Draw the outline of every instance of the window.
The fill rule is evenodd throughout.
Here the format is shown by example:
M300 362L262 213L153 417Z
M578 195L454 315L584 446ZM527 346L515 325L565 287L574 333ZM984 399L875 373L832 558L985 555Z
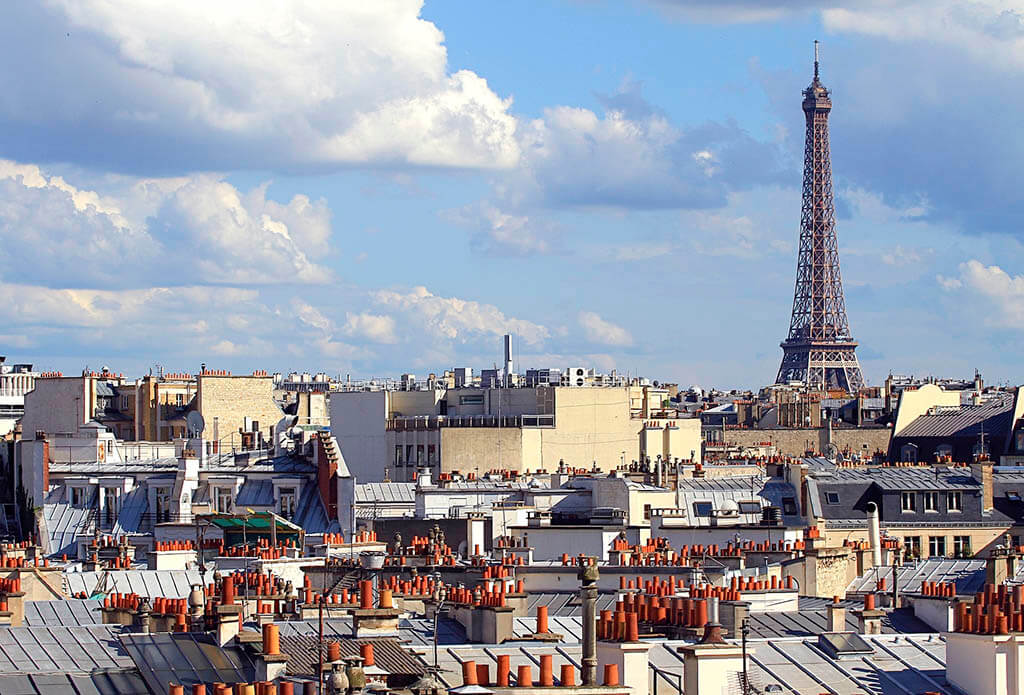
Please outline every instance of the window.
M926 492L923 494L924 502L924 512L938 512L938 492Z
M296 499L296 490L292 487L287 488L281 487L279 493L279 514L286 519L291 519L295 513Z
M119 489L111 487L103 487L104 524L111 527L117 519L120 509L120 502Z
M903 538L904 560L911 560L919 558L921 554L921 540L920 536L906 536Z
M156 519L157 523L170 521L170 488L166 487L156 488Z
M85 495L86 489L83 487L71 487L71 504L75 507L83 507L86 503Z
M421 465L425 462L424 455L424 445L420 444L421 445L417 445L416 452L416 461L417 465Z
M944 557L946 554L946 536L929 536L929 555L932 557Z
M651 517L652 506L649 504L645 504L644 507L644 518L649 520Z
M1021 502L1021 497L1018 491L1007 491L1006 494L1007 499L1012 502Z
M219 487L215 489L215 511L219 513L227 513L231 512L233 500L233 489L229 487Z
M484 401L484 397L483 394L477 394L475 395L466 395L460 396L459 403L461 405L482 405Z
M176 405L181 408L184 404L184 394L180 393L176 393Z
M427 447L427 460L430 465L436 463L436 446L433 444L429 444Z
M840 498L838 492L826 492L825 494L826 500L827 505L836 505L840 504Z
M972 556L971 547L970 536L962 535L953 537L953 548L954 556L960 558L968 558Z
M782 500L783 506L783 510L784 514L789 515L793 515L797 514L797 511L795 498L791 497L783 497Z
M121 410L128 410L130 407L130 396L121 396Z
M405 452L405 459L409 465L413 465L415 463L414 456L414 445L406 445Z
M745 514L761 514L761 504L757 501L740 501L738 505L740 513Z
M713 507L712 502L709 501L693 502L694 515L700 517L710 517L712 512Z
M403 465L403 449L401 445L395 445L395 456L394 463L399 466Z
M911 492L901 492L901 510L904 512L911 512L915 511L915 493Z
M962 512L962 493L958 491L952 491L947 493L947 510L950 512Z

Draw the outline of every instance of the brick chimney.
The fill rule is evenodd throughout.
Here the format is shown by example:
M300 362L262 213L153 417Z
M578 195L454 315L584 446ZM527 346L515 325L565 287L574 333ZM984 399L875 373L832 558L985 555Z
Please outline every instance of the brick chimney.
M846 621L846 609L840 603L839 597L835 596L832 603L827 606L827 632L834 633L847 632Z
M741 646L725 642L721 636L721 626L709 622L703 640L697 644L680 647L678 651L683 654L684 666L684 693L725 693L734 691L743 671L743 655Z

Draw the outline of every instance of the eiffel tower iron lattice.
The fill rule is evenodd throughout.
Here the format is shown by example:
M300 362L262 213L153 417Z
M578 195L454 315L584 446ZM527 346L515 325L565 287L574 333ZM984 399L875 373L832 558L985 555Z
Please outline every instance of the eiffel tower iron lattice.
M850 333L845 305L837 244L829 147L828 117L832 107L830 93L819 80L818 44L815 40L814 79L804 92L802 105L806 123L801 222L797 271L792 314L788 337L780 344L784 352L776 383L802 382L811 390L839 389L854 393L863 386L863 378L855 350L857 346Z

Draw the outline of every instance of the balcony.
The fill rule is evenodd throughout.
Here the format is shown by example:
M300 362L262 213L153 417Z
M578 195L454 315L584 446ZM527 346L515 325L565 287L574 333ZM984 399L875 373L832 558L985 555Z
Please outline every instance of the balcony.
M508 428L555 427L554 415L530 415L512 416L478 415L454 416L404 416L387 419L386 427L387 431L410 431L435 430L445 427L473 427Z

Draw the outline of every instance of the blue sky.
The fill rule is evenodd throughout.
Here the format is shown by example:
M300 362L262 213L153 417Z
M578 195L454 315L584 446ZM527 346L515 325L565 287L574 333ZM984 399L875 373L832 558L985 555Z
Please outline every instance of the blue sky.
M877 384L888 372L968 376L978 366L990 381L1022 382L1018 345L1024 331L1023 206L1017 181L1024 140L1015 124L1023 108L1024 24L1018 6L997 0L778 2L767 0L563 0L540 3L410 1L181 4L53 1L8 8L0 39L7 63L26 67L0 74L0 229L9 261L0 268L0 345L9 358L68 373L103 364L133 375L158 363L168 369L311 370L371 377L497 362L502 332L516 333L521 367L585 364L689 384L756 387L774 380L792 302L803 133L800 92L810 80L812 40L822 40L822 78L833 91L832 144L842 262L850 323L867 377Z

